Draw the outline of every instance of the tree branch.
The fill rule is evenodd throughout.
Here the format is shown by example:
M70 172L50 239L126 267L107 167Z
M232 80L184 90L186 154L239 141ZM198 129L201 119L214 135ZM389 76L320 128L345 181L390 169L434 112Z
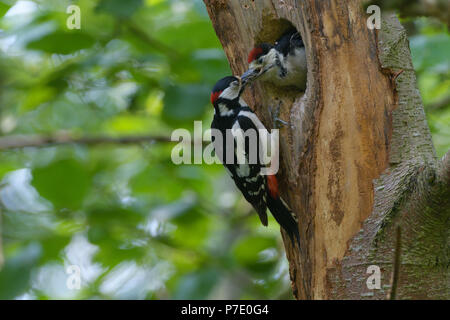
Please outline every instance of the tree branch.
M177 58L178 54L175 49L172 48L152 37L146 32L141 29L135 24L132 21L128 20L124 20L123 22L132 33L146 43L155 49L166 55L171 58Z
M45 147L54 145L71 144L97 145L104 144L123 144L121 145L133 144L157 142L172 142L170 137L166 136L155 136L149 135L114 137L106 136L84 137L75 137L72 135L65 133L60 133L55 135L16 135L0 137L0 151L28 147Z

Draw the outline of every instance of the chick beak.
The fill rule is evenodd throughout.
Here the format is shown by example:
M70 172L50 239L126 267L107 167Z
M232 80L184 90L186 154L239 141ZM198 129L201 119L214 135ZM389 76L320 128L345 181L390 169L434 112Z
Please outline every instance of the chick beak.
M255 79L258 75L257 69L250 68L241 76L241 80L243 83L243 85L248 84L246 83L250 82Z

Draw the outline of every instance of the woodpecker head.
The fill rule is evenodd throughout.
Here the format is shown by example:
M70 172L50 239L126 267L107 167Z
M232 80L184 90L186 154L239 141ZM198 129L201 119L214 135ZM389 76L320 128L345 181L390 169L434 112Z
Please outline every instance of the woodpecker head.
M242 92L243 92L248 81L236 76L228 76L218 81L213 88L210 98L213 105L216 111L221 115L232 115L234 109L245 106L246 105L241 96Z
M248 82L252 81L259 77L263 76L268 78L272 76L271 73L276 71L277 65L277 61L279 61L278 53L275 47L266 43L262 43L264 44L260 44L251 50L248 57L249 69L242 75L242 79Z
M248 81L236 76L228 76L219 80L215 85L211 93L211 104L215 105L220 102L225 102L225 103L234 101L239 99Z

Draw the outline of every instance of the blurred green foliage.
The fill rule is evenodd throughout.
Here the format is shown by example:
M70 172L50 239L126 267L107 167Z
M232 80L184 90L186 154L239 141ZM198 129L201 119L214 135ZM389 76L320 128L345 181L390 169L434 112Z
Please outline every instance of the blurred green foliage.
M443 156L450 148L450 38L448 30L446 26L434 20L422 18L407 22L407 28L409 32L410 45L412 54L414 67L418 77L418 83L425 107L429 125L433 136L433 140L439 157Z
M287 268L277 225L272 219L270 229L263 228L247 203L237 194L232 182L220 165L175 166L170 159L172 144L149 143L135 146L91 146L75 145L7 151L0 153L2 227L3 249L6 262L0 274L0 298L151 298L290 298ZM23 134L55 134L69 132L78 135L105 135L116 136L141 134L170 136L174 128L193 128L193 120L204 120L203 130L208 128L212 118L212 108L209 104L209 93L216 80L231 73L226 59L201 1L121 0L39 1L0 2L0 14L8 13L0 22L0 66L1 100L0 127L2 135ZM68 30L66 9L70 3L81 7L81 30ZM66 283L71 275L65 272L70 264L81 267L82 290L69 290Z
M172 144L147 143L133 146L97 146L69 145L6 151L0 153L0 197L2 249L5 262L0 273L0 299L109 298L123 299L286 298L291 298L287 267L277 224L271 219L268 228L264 228L220 165L174 165L170 159ZM226 59L201 1L138 0L22 1L0 0L0 135L69 133L86 136L102 134L112 136L141 134L169 136L174 128L193 129L193 120L204 120L203 130L209 127L213 111L208 102L209 90L217 79L230 73ZM422 94L427 107L449 94L448 68L449 36L444 28L424 20L414 21L415 33L410 40ZM450 147L449 131L450 109L449 105L426 112L440 156ZM71 3L81 7L81 30L68 30L66 9ZM81 272L81 290L69 289L67 267L77 265Z

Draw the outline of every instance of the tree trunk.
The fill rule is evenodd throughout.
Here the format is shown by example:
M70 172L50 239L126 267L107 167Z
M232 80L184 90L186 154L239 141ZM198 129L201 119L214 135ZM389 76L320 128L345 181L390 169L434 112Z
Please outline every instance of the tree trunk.
M416 82L406 34L394 14L383 15L381 30L369 30L366 22L369 17L359 1L329 0L204 0L213 25L226 53L233 73L238 75L247 69L247 54L256 43L273 42L292 24L301 32L307 51L308 77L306 93L257 82L245 94L245 99L270 129L274 113L292 125L280 130L280 171L278 175L282 183L282 193L298 217L301 237L301 248L293 247L284 233L283 235L294 295L296 299L385 299L389 290L395 252L396 228L401 227L401 242L399 276L396 285L397 298L450 298L448 285L450 193L449 189L450 155L442 161L437 160ZM381 273L381 286L378 290L367 284L372 278L367 268L372 265L379 266Z

